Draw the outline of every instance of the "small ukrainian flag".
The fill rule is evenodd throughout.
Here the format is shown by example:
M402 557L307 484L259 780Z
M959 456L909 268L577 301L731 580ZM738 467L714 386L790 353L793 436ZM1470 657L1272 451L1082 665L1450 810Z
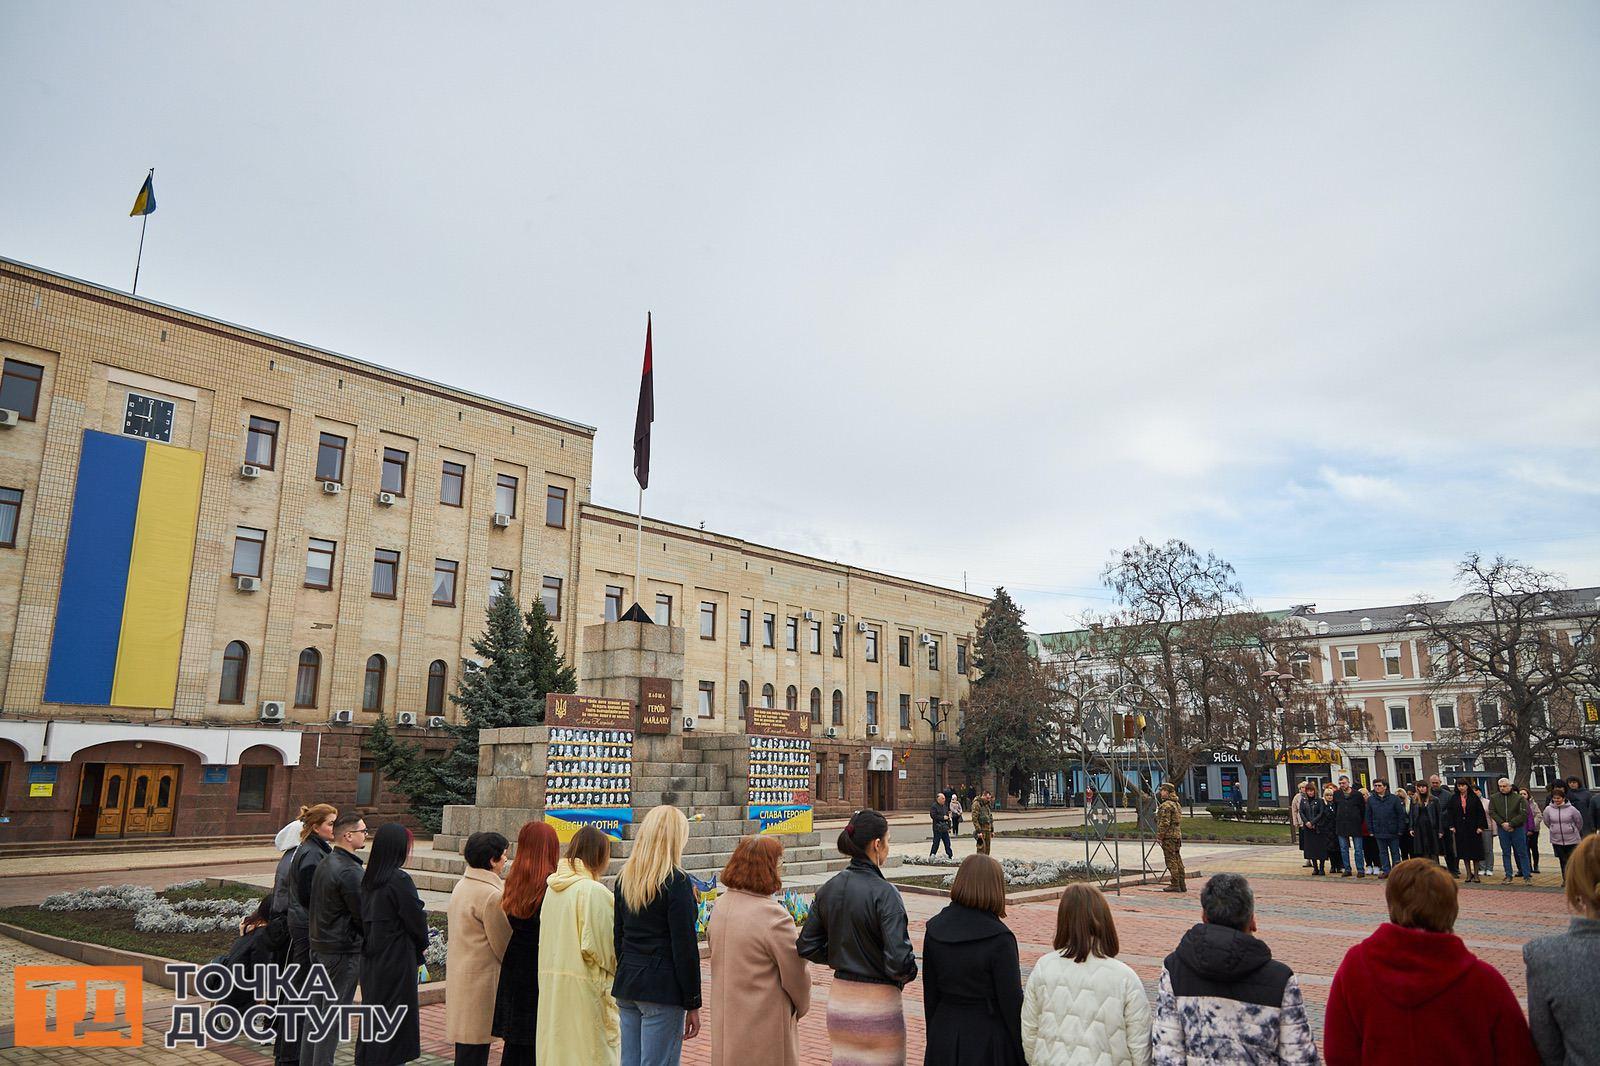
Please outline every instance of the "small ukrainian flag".
M157 205L153 187L153 168L152 168L136 197L130 216L147 216L156 210Z

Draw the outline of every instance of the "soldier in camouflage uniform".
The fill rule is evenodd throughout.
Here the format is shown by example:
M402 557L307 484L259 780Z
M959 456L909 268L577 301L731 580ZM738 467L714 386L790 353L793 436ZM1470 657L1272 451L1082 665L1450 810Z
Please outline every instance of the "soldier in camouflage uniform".
M993 803L993 796L986 791L977 800L971 812L971 819L973 823L973 832L978 854L990 854L994 826Z
M1162 849L1171 882L1163 891L1170 892L1186 892L1185 873L1181 855L1181 830L1180 825L1181 811L1175 786L1170 783L1163 783L1159 790L1159 804L1156 817L1156 839Z

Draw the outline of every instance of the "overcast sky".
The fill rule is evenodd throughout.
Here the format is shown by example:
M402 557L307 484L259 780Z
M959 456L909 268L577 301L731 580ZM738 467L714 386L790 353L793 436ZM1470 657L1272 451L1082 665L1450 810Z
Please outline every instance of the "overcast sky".
M1111 552L1137 539L1181 536L1232 561L1258 604L1352 608L1449 593L1451 564L1469 549L1513 555L1589 585L1600 581L1600 4L410 4L10 3L0 6L0 254L123 289L130 283L139 225L126 214L148 166L158 167L140 294L598 425L594 498L631 509L631 429L646 309L655 311L656 412L651 515L983 593L1006 584L1039 630L1073 627L1082 611L1109 607L1098 574Z

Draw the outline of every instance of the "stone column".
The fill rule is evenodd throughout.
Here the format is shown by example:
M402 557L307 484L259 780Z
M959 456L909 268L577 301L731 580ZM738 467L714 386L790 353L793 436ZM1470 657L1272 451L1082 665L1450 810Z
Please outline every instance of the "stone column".
M685 704L683 685L685 634L684 628L618 621L584 627L577 691L584 695L640 700L640 679L647 677L668 678L672 690L670 732L664 735L635 734L633 761L633 784L636 791L640 786L639 780L649 766L683 762L682 721Z

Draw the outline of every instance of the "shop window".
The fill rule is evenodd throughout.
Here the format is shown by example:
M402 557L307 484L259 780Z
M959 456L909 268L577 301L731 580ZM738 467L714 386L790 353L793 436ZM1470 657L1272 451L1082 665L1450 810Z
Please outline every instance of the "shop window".
M270 779L270 767L263 765L240 766L240 782L236 810L240 812L266 812Z

